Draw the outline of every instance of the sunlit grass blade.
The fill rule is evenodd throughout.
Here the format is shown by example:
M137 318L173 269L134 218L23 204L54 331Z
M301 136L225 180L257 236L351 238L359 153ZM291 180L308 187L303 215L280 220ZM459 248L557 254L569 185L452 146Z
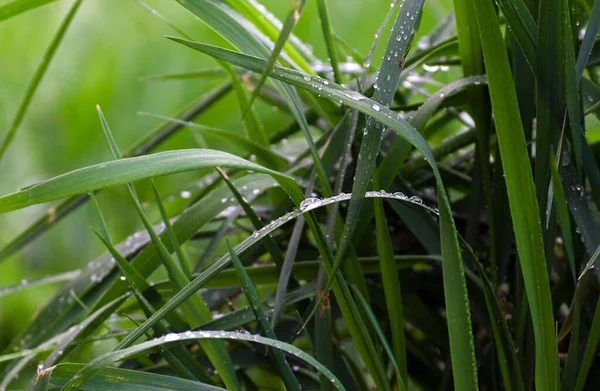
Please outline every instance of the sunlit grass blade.
M260 300L257 292L253 284L228 240L227 242L228 249L232 259L233 264L247 299L258 323L263 331L265 336L273 340L278 340L260 304ZM296 379L285 357L281 351L277 349L270 349L279 371L288 390L301 390L301 386Z
M39 7L56 1L58 0L15 0L0 7L0 22L4 20L8 19L20 14Z
M34 222L24 231L15 238L0 248L0 261L6 260L4 259L18 251L57 223L86 202L88 198L87 194L75 197L65 201L57 206L52 208ZM142 155L149 152L173 135L177 131L183 127L179 124L168 123L167 125L160 126L124 152L124 156L130 157ZM231 83L226 82L203 96L179 114L177 118L188 121L210 108L214 104L224 97L231 89Z
M153 389L158 389L168 391L225 391L225 389L210 385L180 378L141 371L137 371L111 367L107 367L91 379L79 389L84 390L113 390L118 391L122 390L135 391L139 391ZM77 364L69 363L56 365L48 376L52 389L61 388L76 374L83 368L84 364ZM120 379L116 383L115 379Z
M88 316L75 327L72 328L66 333L62 337L59 341L54 350L44 361L39 369L42 370L49 368L59 362L64 357L74 348L73 343L77 338L88 336L104 323L124 302L130 295L126 294L118 298L107 304Z
M549 281L543 247L539 207L536 199L531 171L522 167L529 167L529 160L524 139L518 106L507 57L505 53L496 49L504 45L500 28L491 0L471 1L477 16L496 128L506 183L510 207L518 250L534 327L536 355L536 386L540 389L557 390L558 356Z
M24 98L20 103L17 113L14 118L7 133L4 138L0 147L0 162L13 140L19 128L28 109L34 95L43 77L59 46L63 39L65 34L82 2L82 0L75 0L66 15L53 38L27 87Z

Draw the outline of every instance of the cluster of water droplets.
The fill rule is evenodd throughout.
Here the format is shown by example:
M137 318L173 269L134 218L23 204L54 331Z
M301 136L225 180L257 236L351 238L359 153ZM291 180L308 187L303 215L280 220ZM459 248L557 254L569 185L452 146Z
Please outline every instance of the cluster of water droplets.
M338 202L350 200L352 195L351 193L341 193L332 197L323 199L314 197L307 198L303 200L299 207L299 212L304 213L316 209L323 206ZM418 196L408 196L401 192L390 193L383 190L378 191L367 191L365 195L366 198L383 198L394 199L419 205L437 214L438 213L437 209L430 208L422 204L422 199Z

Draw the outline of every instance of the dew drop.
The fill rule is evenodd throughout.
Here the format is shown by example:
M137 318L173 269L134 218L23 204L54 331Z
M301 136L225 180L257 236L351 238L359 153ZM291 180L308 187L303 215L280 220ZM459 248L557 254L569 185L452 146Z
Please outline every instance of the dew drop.
M410 197L409 201L420 204L421 202L422 204L422 199L418 196L414 196Z
M174 333L170 333L166 335L165 334L164 341L166 342L170 342L179 340L180 336Z
M191 196L192 195L190 191L184 190L185 191L181 191L180 196L185 199L189 199Z
M307 198L302 201L299 207L300 211L304 211L311 206L317 203L319 203L322 201L318 198L312 197L311 198Z
M313 78L309 75L307 74L306 73L303 77L304 80L308 82L310 82L312 79Z
M372 109L377 112L378 112L382 109L381 108L378 104L374 103L372 106Z

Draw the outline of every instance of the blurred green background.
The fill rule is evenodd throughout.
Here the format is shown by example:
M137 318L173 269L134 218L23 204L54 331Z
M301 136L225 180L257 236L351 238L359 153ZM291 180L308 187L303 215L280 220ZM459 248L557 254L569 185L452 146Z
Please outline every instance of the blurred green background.
M185 106L222 82L223 78L167 81L142 81L143 76L193 71L218 65L211 59L166 39L163 35L178 35L134 0L85 0L39 87L13 144L0 165L0 193L5 194L71 170L110 159L110 154L101 131L95 105L101 106L120 147L124 150L159 124L158 120L137 115L141 111L172 116ZM62 0L0 23L0 138L6 134L34 71L72 1ZM95 224L95 211L85 205L24 250L0 263L0 289L33 278L80 268L104 251L100 243L88 227ZM368 52L374 35L390 5L389 0L328 0L335 31L364 55ZM0 297L0 348L9 342L28 321L34 312L52 293L57 286L47 285ZM124 188L114 188L100 194L99 199L114 241L121 241L141 226ZM147 2L197 41L226 45L218 36L174 1L155 0ZM243 131L236 99L229 97L198 118L197 122L233 131ZM9 242L52 205L45 204L0 216L0 245ZM315 55L325 61L326 57L315 2L309 2L294 33L314 48ZM426 6L420 32L425 34L450 12L450 0L429 0ZM273 131L290 118L262 103L257 103L259 114L268 131ZM160 148L167 149L199 147L189 128L184 129ZM171 192L194 179L193 173L158 180L162 195ZM261 0L263 4L282 20L293 0ZM236 152L220 140L205 137L209 147ZM387 38L385 35L373 61L377 65ZM141 186L141 198L150 198L146 188ZM0 7L9 1L0 0Z

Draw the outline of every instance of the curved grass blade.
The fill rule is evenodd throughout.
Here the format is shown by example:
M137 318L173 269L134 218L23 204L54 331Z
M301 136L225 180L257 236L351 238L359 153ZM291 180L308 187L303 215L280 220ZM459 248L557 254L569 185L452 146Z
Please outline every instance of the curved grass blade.
M247 110L251 109L253 103L259 94L260 90L266 81L267 78L270 71L275 64L277 59L293 29L299 20L304 7L306 4L306 0L294 0L292 8L289 12L280 32L274 47L271 52L260 78L256 85L249 102L247 106Z
M236 199L243 209L256 231L263 229L264 227L259 217L226 174L219 167L217 170L224 180ZM283 274L286 272L286 261L279 247L271 235L267 235L263 241L264 246L271 255L273 261L279 271ZM292 277L290 284L290 288L298 288L300 285L298 281ZM278 303L276 299L275 309L272 322L274 326L278 311ZM289 249L294 241L294 235L292 235L286 256L287 257L290 251ZM307 308L302 305L297 307L300 313L304 312ZM288 284L289 274L283 289L284 293ZM281 284L281 282L277 290L277 298L279 298ZM281 294L281 299L283 296L283 292Z
M10 350L25 349L36 346L70 326L82 314L82 308L73 302L72 292L79 297L83 297L88 305L98 308L128 291L129 282L119 280L117 276L110 274L114 267L110 254L107 254L91 262L89 267L81 271L76 279L62 287L39 311L37 315L15 340ZM229 206L229 202L222 203L224 196L229 201L230 190L223 186L203 197L201 202L195 204L182 213L174 223L173 228L180 242L186 242L203 226L210 221L220 212ZM153 246L145 246L150 242L147 234L141 232L133 235L117 247L122 256L128 259L134 258L130 263L146 278L161 265L160 259ZM250 174L233 182L247 193L246 197L251 200L260 195L262 191L276 185L272 178L264 174ZM165 233L162 240L168 243Z
M287 190L292 198L302 199L302 195L295 181L287 175L276 172L228 153L213 150L190 149L164 152L132 158L126 158L82 168L21 190L15 193L0 197L0 214L37 204L88 192L112 186L148 178L204 168L212 168L218 166L252 170L269 174Z
M66 200L56 207L52 208L45 214L14 239L0 248L0 261L4 260L11 255L23 248L23 247L67 216L88 200L88 195L85 194ZM130 157L146 154L171 136L183 126L170 123L169 124L161 126L142 139L124 153L124 156ZM223 97L231 90L231 83L227 82L217 87L202 97L183 111L177 118L184 120L190 120L211 107Z
M10 3L4 5L0 7L0 22L4 20L8 19L20 14L53 2L58 0L15 0Z
M177 264L155 231L145 214L132 184L128 182L127 186L137 211L170 277L175 283L178 289L183 289L190 281L184 270L191 276L187 262L182 254L181 265ZM227 387L233 390L240 390L241 388L228 353L225 346L217 341L204 342L200 345L213 365L218 372L220 377ZM195 295L182 305L183 311L188 321L192 325L208 321L212 318L209 308L199 295ZM103 130L111 150L114 159L118 161L122 156L113 137L110 129L99 107L97 107ZM153 182L153 187L168 236L172 239L172 246L178 246L177 241L174 237L171 227ZM174 247L176 252L180 254L181 250ZM119 344L118 347L124 347L124 344Z
M459 374L454 379L460 383L461 389L476 389L476 380L472 337L463 268L459 253L456 233L448 199L436 162L427 143L414 128L384 106L356 92L319 78L311 77L289 69L274 67L271 76L285 81L296 86L315 91L320 87L327 98L334 100L340 100L349 106L369 115L382 124L395 131L414 145L423 155L432 169L436 180L440 203L442 249L444 256L448 261L443 270L445 274L444 278L456 283L444 287L449 290L445 296L450 300L448 311L452 326L451 341L463 347L452 350L459 356L453 361L459 364L453 367ZM260 72L265 61L255 58L208 45L171 38L190 47L254 71Z
M231 259L228 253L208 268L183 289L176 293L166 304L135 330L126 337L121 343L124 345L132 343L145 334L154 324L162 319L166 314L174 309L201 288L216 275L229 265ZM301 208L293 211L272 222L259 231L255 231L250 237L246 239L235 248L236 254L241 254L260 240L281 226L302 214L335 202L340 202L349 200L351 196L347 194L321 200L313 199L303 203ZM394 199L402 202L406 202L417 207L423 208L435 213L435 211L425 205L400 194L390 194L378 192L367 192L366 197L382 197Z
M28 86L24 97L20 104L16 115L9 129L0 146L0 162L6 151L12 142L19 128L34 95L37 89L65 34L81 4L82 0L75 0L63 20L45 53L32 78Z
M27 289L37 287L42 285L71 281L76 278L81 274L81 270L76 270L68 272L37 278L38 279L23 280L18 284L6 287L0 288L0 298L7 295Z
M74 348L73 343L75 339L81 336L86 336L92 333L108 319L108 317L116 311L130 295L129 294L125 294L102 307L89 316L84 320L72 328L59 339L55 349L38 369L39 370L44 370L56 364L60 359L64 357Z
M84 383L83 379L89 374L105 367L110 364L140 353L152 348L162 346L168 344L192 342L205 339L228 339L226 340L253 342L282 350L297 357L311 365L326 376L337 390L344 391L345 389L341 383L333 373L309 355L300 349L292 345L276 340L255 335L236 332L214 331L188 331L184 333L172 333L156 339L141 343L126 349L119 350L105 354L93 360L83 368L63 386L62 390L66 391L77 387L81 387Z
M527 295L530 305L535 338L536 358L536 385L538 389L557 390L558 357L551 296L543 245L539 208L536 198L531 171L522 169L529 166L529 160L523 134L516 94L513 86L508 59L504 51L498 51L504 44L498 20L491 1L470 1L477 14L479 28L496 126L498 139L507 188L509 203Z
M261 306L257 291L228 240L226 240L231 259L249 304L254 313L254 315L265 335L272 340L278 340ZM270 349L285 385L288 390L301 390L301 387L281 350L275 349Z
M210 385L180 378L141 371L137 371L118 368L107 367L79 388L83 391L113 390L118 391L157 391L161 390L170 391L225 391L225 389ZM51 388L61 388L85 366L82 364L75 364L70 363L56 365L48 376Z
M235 47L260 58L269 58L268 48L239 21L222 9L223 4L212 0L176 0L218 32ZM274 86L287 104L292 114L298 123L303 134L309 146L313 160L324 196L332 196L326 173L311 135L307 120L303 111L302 103L295 89L290 85L277 81L273 81ZM264 62L262 72L266 66Z

